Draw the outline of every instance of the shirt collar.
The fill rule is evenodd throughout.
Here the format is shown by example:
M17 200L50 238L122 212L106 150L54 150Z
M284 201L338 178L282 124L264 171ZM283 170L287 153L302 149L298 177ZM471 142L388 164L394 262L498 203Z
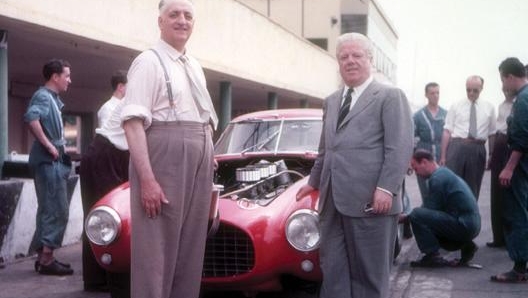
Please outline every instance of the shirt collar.
M371 74L361 85L354 87L353 86L354 91L352 94L353 98L355 98L359 97L368 86L373 80L373 76ZM344 87L343 90L342 97L345 97L347 92L350 87L345 85L345 89Z
M166 52L170 59L171 59L174 61L178 60L179 57L185 54L180 52L174 48L162 39L160 39L157 45L160 49Z
M479 105L478 104L480 101L480 97L478 98L474 101L475 105ZM467 101L470 105L474 102L472 101L468 98L467 97Z

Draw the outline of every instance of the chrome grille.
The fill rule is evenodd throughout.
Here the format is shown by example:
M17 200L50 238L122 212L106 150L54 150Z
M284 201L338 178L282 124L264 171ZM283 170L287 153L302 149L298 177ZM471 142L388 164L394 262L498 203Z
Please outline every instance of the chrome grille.
M206 246L203 270L203 277L225 277L238 275L248 272L253 268L255 260L253 243L245 232L234 227L221 223L217 233L213 236L207 239Z

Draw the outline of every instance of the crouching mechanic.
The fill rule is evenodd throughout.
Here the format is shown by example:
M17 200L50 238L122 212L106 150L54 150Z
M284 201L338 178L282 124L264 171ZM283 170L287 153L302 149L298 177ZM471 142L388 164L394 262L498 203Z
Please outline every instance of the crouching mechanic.
M467 265L474 255L478 248L473 239L479 234L481 226L481 220L476 199L468 185L459 177L446 167L439 167L431 153L425 150L418 150L413 154L411 165L416 174L426 179L430 194L424 201L422 206L414 209L408 216L420 251L426 255L419 260L411 262L412 267L440 267L450 265ZM439 252L440 247L449 251L461 250L460 259L448 261L441 256Z

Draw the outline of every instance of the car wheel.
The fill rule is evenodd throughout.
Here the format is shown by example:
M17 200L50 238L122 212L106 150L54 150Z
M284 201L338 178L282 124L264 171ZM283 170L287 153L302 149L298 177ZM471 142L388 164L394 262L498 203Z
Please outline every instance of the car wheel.
M130 273L118 273L108 272L107 277L108 275L108 281L111 298L130 298Z

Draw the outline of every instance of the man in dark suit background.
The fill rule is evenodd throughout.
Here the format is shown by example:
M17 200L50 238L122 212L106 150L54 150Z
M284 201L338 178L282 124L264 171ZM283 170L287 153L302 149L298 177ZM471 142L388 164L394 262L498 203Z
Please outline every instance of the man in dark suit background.
M398 215L401 211L400 188L409 164L413 145L411 112L405 94L399 89L376 82L372 75L372 44L366 36L356 33L347 33L338 38L336 53L340 72L345 86L328 97L324 105L324 124L319 147L319 155L312 170L308 184L302 187L297 194L298 201L316 189L320 190L321 237L320 258L323 277L320 297L352 297L385 298L389 296L389 280L397 231Z

